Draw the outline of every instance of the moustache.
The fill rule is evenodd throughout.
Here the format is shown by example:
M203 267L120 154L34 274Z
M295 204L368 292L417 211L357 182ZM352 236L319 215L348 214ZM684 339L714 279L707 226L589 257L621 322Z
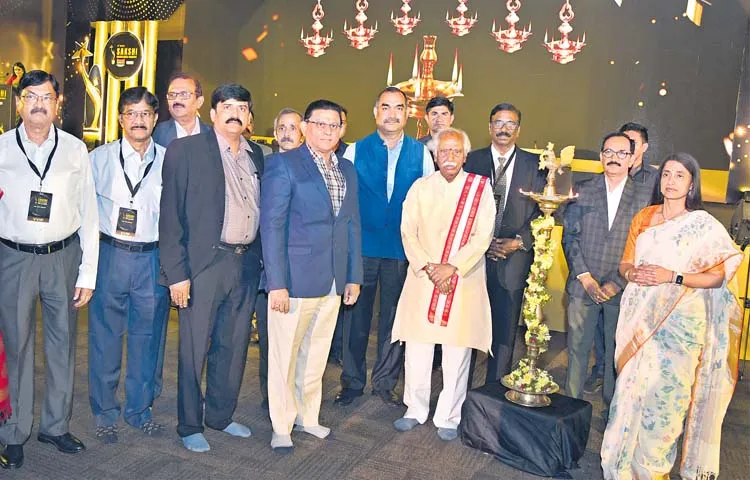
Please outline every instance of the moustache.
M497 138L504 137L510 138L511 136L511 135L505 132L500 132L496 134L496 136Z
M134 125L136 126L132 126L131 129L134 130L138 129L147 130L147 127L143 125Z
M31 114L40 113L47 115L47 111L45 108L41 107L36 107L31 110Z
M394 118L392 119L387 119L386 118L385 123L393 123L400 124L400 119Z
M173 108L177 108L180 107L185 108L185 105L180 103L176 103L172 105Z
M445 162L443 162L443 167L452 168L454 168L458 166L458 163L449 161Z
M241 119L235 118L234 117L232 118L227 119L225 123L227 124L231 122L234 122L240 125L242 125L242 122L239 120Z
M613 160L606 163L608 164L605 165L609 166L612 165L621 166L621 163Z
M289 137L282 137L279 141L279 143L286 142L293 142L293 140Z

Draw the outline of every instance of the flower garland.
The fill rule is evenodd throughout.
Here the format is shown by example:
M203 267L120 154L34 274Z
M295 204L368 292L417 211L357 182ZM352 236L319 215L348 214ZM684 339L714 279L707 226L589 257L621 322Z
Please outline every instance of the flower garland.
M533 393L555 393L558 389L557 384L548 372L542 369L530 367L528 358L524 358L519 361L518 367L504 378L505 382L512 384L515 388L524 392Z
M522 315L527 328L525 338L527 345L538 346L540 354L546 351L550 338L549 327L542 322L541 307L550 300L550 296L545 287L549 271L553 264L555 243L552 239L551 234L555 222L551 216L542 215L531 222L531 228L534 239L534 260L527 281L527 286L524 297L525 301L523 306Z

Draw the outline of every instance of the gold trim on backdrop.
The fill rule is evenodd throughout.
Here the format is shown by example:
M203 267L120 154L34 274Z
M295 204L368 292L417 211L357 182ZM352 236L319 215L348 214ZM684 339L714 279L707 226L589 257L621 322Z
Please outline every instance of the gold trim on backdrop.
M121 82L108 73L107 78L107 87L106 122L105 143L113 141L118 138L118 131L119 127L117 106L121 89ZM110 22L110 34L118 33L125 30L125 22L121 21Z
M142 70L142 85L147 88L150 92L155 93L155 75L157 59L157 50L159 26L159 21L146 21L144 27L143 41L144 49L143 55L144 59Z
M128 21L127 24L127 31L128 31L137 37L142 41L143 40L142 31L142 24L145 22L135 21ZM139 79L140 71L125 80L125 89L140 85ZM141 69L143 69L143 61L141 64Z

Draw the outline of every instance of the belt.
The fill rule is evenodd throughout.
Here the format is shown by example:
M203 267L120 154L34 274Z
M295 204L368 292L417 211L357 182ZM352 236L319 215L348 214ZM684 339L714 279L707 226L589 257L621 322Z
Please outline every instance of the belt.
M13 249L26 253L31 253L41 255L50 254L59 251L68 246L78 237L78 233L74 233L63 240L44 244L27 244L17 243L0 237L0 242Z
M117 248L119 248L131 252L148 252L158 248L158 242L151 242L147 243L137 242L132 242L120 240L103 233L100 233L100 240L105 243Z
M241 255L245 253L249 248L250 244L245 245L243 244L229 244L224 242L220 242L214 246L216 249L232 253L236 255Z

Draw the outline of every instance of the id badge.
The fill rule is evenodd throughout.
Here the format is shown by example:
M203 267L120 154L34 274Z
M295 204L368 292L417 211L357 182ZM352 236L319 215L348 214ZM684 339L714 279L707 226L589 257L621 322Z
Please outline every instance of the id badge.
M137 211L138 210L120 207L116 228L116 234L133 237L135 235L137 226Z
M53 194L39 191L32 191L31 190L27 221L48 223L50 219L51 208L52 202Z

